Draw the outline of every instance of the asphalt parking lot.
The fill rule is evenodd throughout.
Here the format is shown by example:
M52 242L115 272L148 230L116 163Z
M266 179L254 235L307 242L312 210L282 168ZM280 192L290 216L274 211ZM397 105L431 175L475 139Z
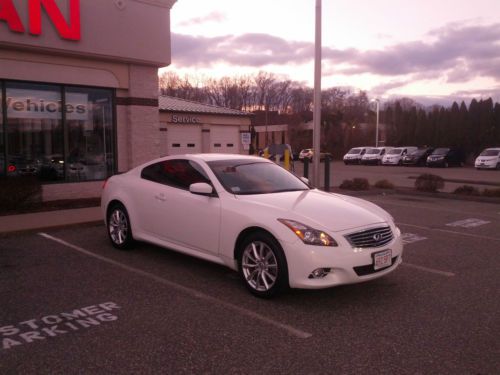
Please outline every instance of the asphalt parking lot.
M250 295L234 273L226 268L144 244L129 252L120 252L110 246L103 226L88 226L0 237L0 373L62 373L303 373L496 374L500 365L500 206L495 204L398 195L371 195L364 197L384 207L394 216L405 237L404 264L388 276L371 282L316 291L294 290L276 299L263 301Z

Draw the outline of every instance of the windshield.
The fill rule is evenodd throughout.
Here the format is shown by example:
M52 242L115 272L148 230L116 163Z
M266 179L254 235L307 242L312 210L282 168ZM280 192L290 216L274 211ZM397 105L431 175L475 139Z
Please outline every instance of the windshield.
M364 154L376 155L380 154L381 150L379 149L370 149Z
M449 152L449 148L439 148L435 150L434 150L432 154L433 155L444 155L448 153Z
M400 155L402 153L403 149L397 148L395 149L389 150L387 154L392 155Z
M419 149L421 150L416 150L410 153L409 155L414 156L418 156L422 155L427 151L424 149Z
M265 194L282 192L310 190L310 188L297 177L274 163L255 161L232 159L234 160L224 160L209 162L208 164L220 182L228 192L238 195L253 194Z
M348 152L348 154L360 154L361 150L360 148L352 148L354 149L350 149Z
M479 155L482 156L498 156L500 152L500 150L485 150Z

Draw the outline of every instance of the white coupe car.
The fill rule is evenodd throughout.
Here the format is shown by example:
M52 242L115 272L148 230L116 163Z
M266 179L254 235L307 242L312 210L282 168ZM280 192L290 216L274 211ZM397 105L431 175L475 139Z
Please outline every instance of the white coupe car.
M238 271L247 288L254 294L261 297L269 297L287 288L322 288L371 280L388 274L401 263L403 250L401 233L388 213L374 204L357 198L324 192L310 187L305 179L299 178L272 162L259 157L215 154L194 154L167 157L151 161L122 174L109 178L103 189L101 205L110 240L115 247L121 249L129 248L135 240L147 242L221 264Z

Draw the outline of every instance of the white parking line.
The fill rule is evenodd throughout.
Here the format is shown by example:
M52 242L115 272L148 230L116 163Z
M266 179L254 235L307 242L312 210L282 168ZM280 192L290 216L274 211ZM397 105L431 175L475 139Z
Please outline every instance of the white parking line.
M466 219L446 224L446 226L455 227L472 228L491 223L490 221L487 221L475 218L468 218L470 219Z
M500 238L493 237L474 234L455 231L451 230L447 230L438 228L434 228L405 223L398 222L397 225L406 226L419 229L431 231L436 231L455 235L459 235L474 238L483 239L487 240L500 241Z
M402 236L403 244L409 244L427 239L427 237L424 237L417 234L411 233L403 233Z
M86 255L100 260L107 263L150 279L174 289L185 293L194 298L204 300L214 304L215 305L224 307L229 310L232 310L241 314L283 330L296 337L304 339L312 337L312 334L295 328L289 325L281 323L254 312L230 303L215 298L191 288L183 286L174 282L144 271L121 263L111 259L94 253L60 239L44 233L37 233L41 236L47 239L58 243Z
M444 271L426 267L421 266L408 263L404 262L400 265L404 266L432 273L437 274L444 276L451 277L455 276L455 274L450 272Z

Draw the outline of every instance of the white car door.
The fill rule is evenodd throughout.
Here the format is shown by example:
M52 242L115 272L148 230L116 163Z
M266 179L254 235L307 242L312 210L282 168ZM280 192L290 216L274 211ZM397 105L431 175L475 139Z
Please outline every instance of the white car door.
M142 177L147 188L144 189L144 196L140 198L141 203L140 212L141 228L149 234L162 241L176 245L211 254L217 254L219 249L219 240L221 209L220 199L216 196L208 196L193 194L188 189L190 184L197 182L210 182L199 165L192 161L181 159L173 159L160 162L147 167L143 170Z

